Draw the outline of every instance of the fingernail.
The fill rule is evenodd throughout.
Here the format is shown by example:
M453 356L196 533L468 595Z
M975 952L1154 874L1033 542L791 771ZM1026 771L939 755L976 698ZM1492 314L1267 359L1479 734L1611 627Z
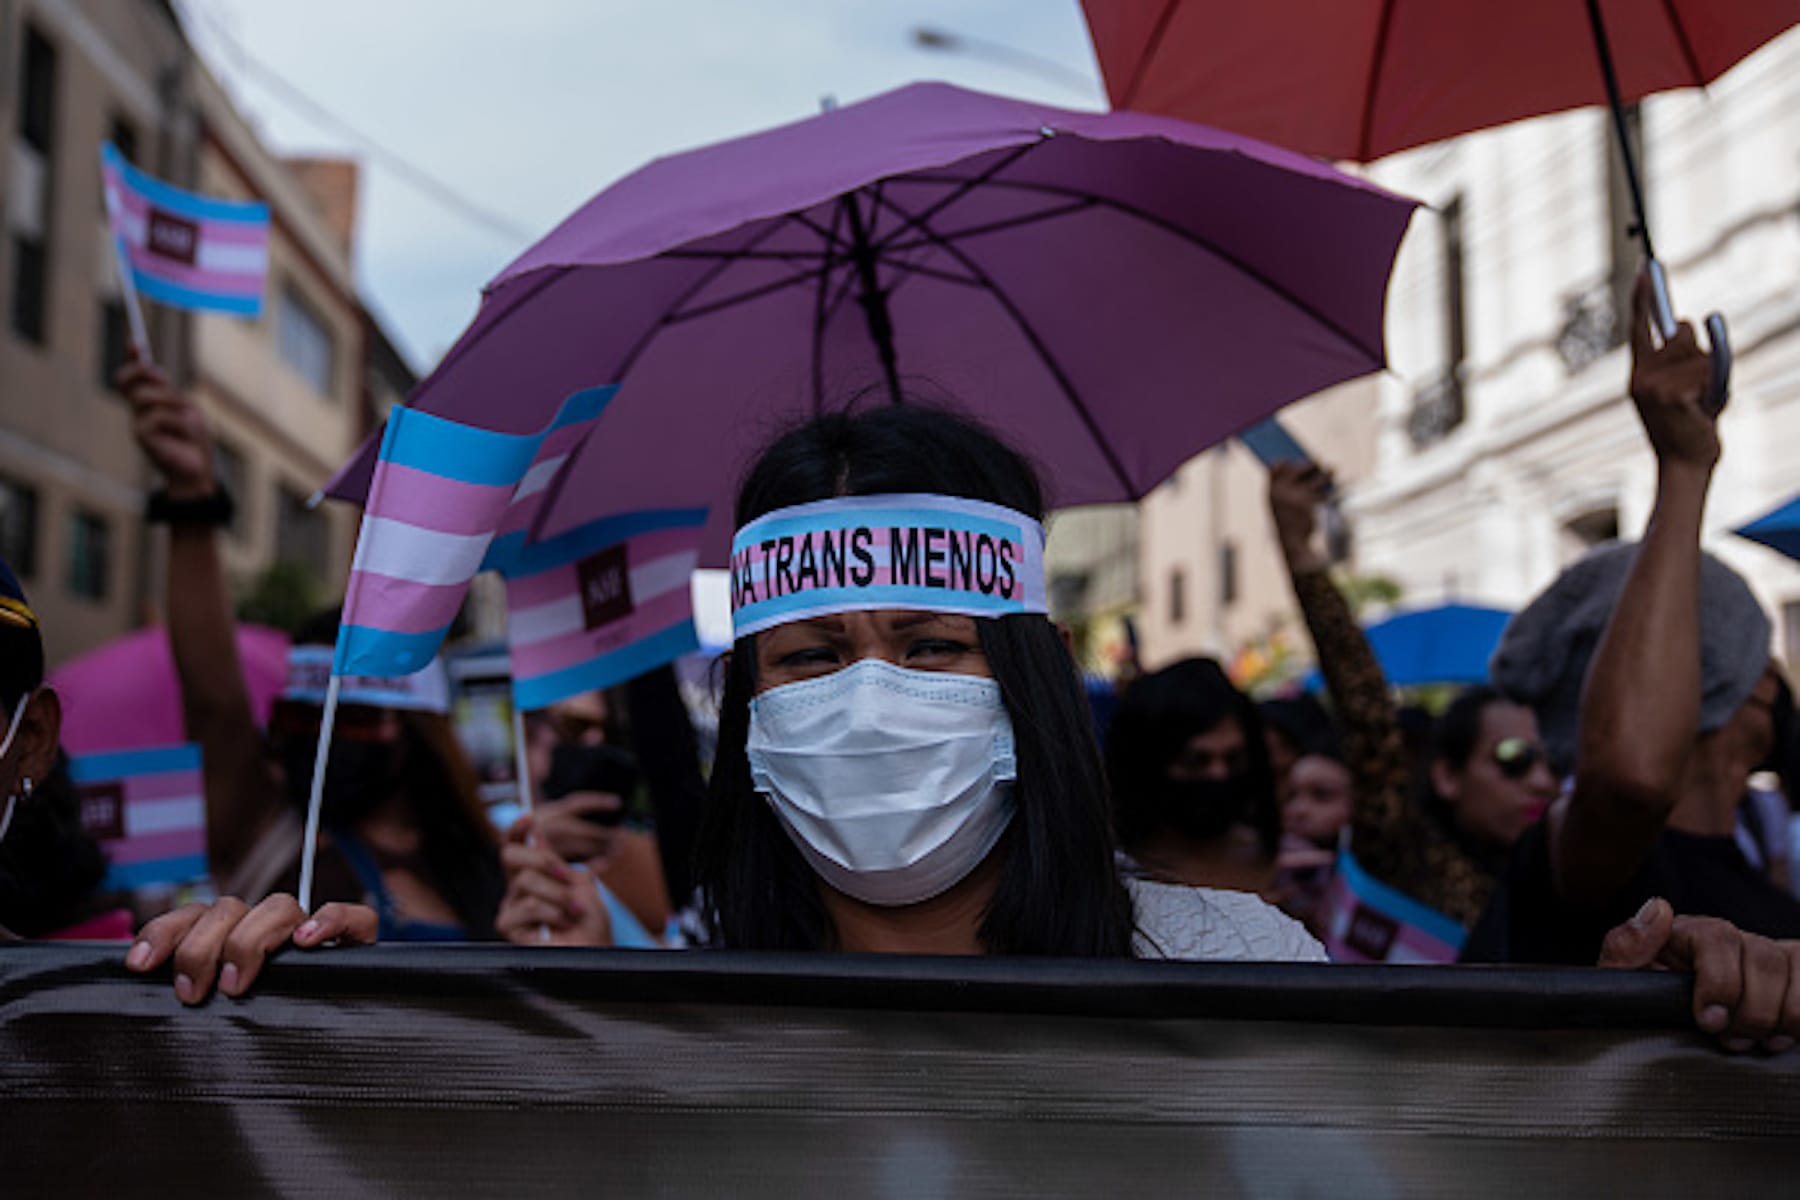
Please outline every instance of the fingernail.
M1646 927L1652 923L1653 915L1657 909L1658 902L1657 898L1652 898L1644 903L1631 920L1631 924L1638 927Z
M1706 1008L1700 1013L1699 1022L1704 1030L1711 1033L1717 1033L1724 1029L1729 1020L1729 1011L1722 1006L1714 1005Z
M177 996L184 1003L193 1003L195 999L195 988L192 979L184 974L179 974L175 976L174 985Z
M1784 1053L1793 1048L1796 1043L1796 1039L1788 1035L1773 1035L1765 1043L1766 1050L1773 1054Z
M1751 1039L1743 1038L1729 1038L1722 1040L1722 1045L1728 1052L1740 1054L1745 1053L1754 1048L1754 1043Z
M152 947L147 941L139 941L133 946L128 955L127 962L128 967L135 970L141 970L146 969L152 954Z
M219 980L219 989L226 994L234 995L238 992L239 971L235 964L228 963L223 967Z
M308 920L297 929L294 936L296 941L305 940L310 940L318 936L320 929L319 923L315 920Z
M583 915L583 911L580 906L574 903L565 904L565 912L568 917L573 920L579 920Z

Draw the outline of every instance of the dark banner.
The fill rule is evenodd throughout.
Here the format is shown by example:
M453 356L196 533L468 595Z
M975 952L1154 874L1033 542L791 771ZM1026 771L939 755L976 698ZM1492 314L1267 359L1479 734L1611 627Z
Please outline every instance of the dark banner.
M1800 1183L1800 1058L1728 1057L1691 1030L1685 982L1675 976L1591 971L880 958L389 946L289 956L271 965L252 998L183 1009L166 980L127 976L116 947L0 946L0 1196L686 1195L828 1197L1028 1195L1451 1196L1791 1194Z

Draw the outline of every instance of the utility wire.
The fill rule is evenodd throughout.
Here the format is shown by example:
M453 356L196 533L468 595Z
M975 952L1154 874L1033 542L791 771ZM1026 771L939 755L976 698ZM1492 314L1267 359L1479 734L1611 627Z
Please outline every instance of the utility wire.
M296 85L250 54L239 40L199 4L184 0L178 5L184 16L196 16L225 46L241 71L255 78L262 87L311 122L342 135L360 146L368 155L425 196L466 221L512 243L521 244L534 240L535 235L464 198L454 187L379 142L320 104Z

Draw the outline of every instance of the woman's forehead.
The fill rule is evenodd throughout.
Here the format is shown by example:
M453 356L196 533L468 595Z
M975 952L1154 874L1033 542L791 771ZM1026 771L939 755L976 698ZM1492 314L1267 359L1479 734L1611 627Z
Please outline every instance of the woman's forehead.
M975 619L966 615L908 609L869 609L819 615L785 623L767 630L760 636L771 637L787 634L821 634L842 636L859 630L870 630L888 633L900 633L933 626L960 630L972 635L975 629Z

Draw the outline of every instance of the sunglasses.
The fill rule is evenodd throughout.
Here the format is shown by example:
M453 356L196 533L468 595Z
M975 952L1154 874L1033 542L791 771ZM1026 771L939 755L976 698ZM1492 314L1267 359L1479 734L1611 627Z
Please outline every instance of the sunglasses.
M1539 762L1545 760L1545 753L1540 746L1523 737L1507 737L1498 742L1491 753L1493 761L1502 774L1513 781L1525 778Z

